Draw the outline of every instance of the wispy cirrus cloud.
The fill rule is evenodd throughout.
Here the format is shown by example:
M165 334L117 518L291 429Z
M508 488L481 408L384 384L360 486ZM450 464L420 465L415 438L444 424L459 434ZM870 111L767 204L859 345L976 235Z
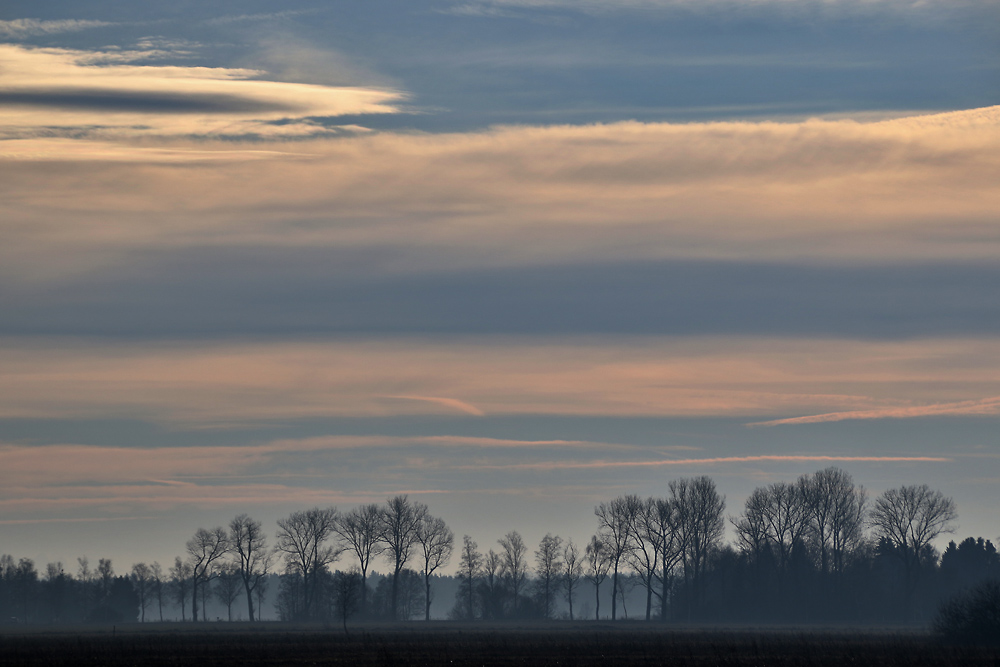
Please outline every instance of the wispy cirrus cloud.
M639 461L555 461L475 466L479 468L493 470L584 470L591 469L681 467L686 466L735 464L764 462L779 463L802 463L806 462L831 463L944 463L951 462L952 458L920 456L843 456L821 455L752 455L702 458L670 459Z
M880 409L837 412L749 423L750 427L767 427L783 425L822 423L852 420L892 419L903 419L938 416L990 416L1000 414L1000 396L982 399L916 406L881 408Z
M560 336L481 339L470 337L441 341L395 339L343 340L324 342L98 343L72 339L0 340L0 417L38 419L79 418L138 418L166 424L213 426L325 417L454 414L463 410L454 400L488 415L572 415L744 417L897 409L901 404L960 403L982 394L1000 395L1000 342L988 339L863 342L842 340L733 337L597 337L592 339ZM447 397L450 401L389 399L385 396ZM966 406L970 415L980 408Z
M15 39L44 35L48 35L107 27L117 25L112 22L93 20L61 19L57 20L45 20L28 18L0 21L0 38Z

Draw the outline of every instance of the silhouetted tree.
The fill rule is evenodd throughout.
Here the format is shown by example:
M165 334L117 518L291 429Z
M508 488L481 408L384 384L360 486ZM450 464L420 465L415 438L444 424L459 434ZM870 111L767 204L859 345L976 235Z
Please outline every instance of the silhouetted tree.
M154 561L150 567L151 585L151 594L156 600L159 617L159 621L163 622L163 603L167 587L162 567L158 562Z
M954 501L925 484L887 490L876 500L870 519L877 535L891 544L902 561L905 575L905 595L908 607L912 598L921 567L922 556L931 546L931 542L942 533L952 532L957 513Z
M808 529L820 553L820 567L823 574L832 570L839 574L843 572L846 553L860 542L866 518L867 497L864 488L855 484L850 474L838 468L830 467L800 479L799 485L802 490L808 517Z
M302 618L311 619L317 615L317 598L320 591L320 579L329 564L338 558L342 549L336 544L329 543L334 534L338 512L332 507L323 509L316 507L311 509L292 513L288 518L278 520L277 549L285 555L286 567L289 573L300 578L299 592L301 596L300 604L290 605Z
M243 583L239 563L232 562L223 564L218 569L214 589L215 597L227 608L227 621L232 622L232 606L242 593Z
M424 582L425 620L429 622L432 597L430 581L433 574L441 567L445 566L449 561L453 550L454 540L454 534L447 526L443 520L424 513L417 526L416 535L418 542Z
M528 565L526 556L527 548L520 534L516 531L510 531L504 537L499 539L502 577L508 592L512 598L512 615L516 617L519 611L519 599L527 578L528 570Z
M561 574L561 582L562 586L565 591L566 599L568 604L570 621L574 620L574 604L575 592L583 575L583 561L577 547L571 539L568 540L563 552L563 566Z
M380 555L385 547L380 540L382 525L382 509L376 504L367 504L355 508L341 515L338 520L335 529L344 544L358 558L361 580L360 592L361 596L359 606L362 614L366 613L367 579L369 567L372 559Z
M198 592L203 592L202 604L204 608L204 593L200 588L207 584L212 575L213 569L217 562L227 554L230 548L228 532L220 526L210 530L201 528L197 530L193 538L187 542L186 548L191 566L192 617L193 621L198 622Z
M701 603L701 578L705 571L709 555L720 544L724 529L723 515L725 507L725 498L718 493L714 482L706 476L694 478L683 478L669 483L670 501L675 506L677 513L676 527L679 546L681 550L685 585L694 594L688 596L688 614L690 617L692 600Z
M935 619L933 625L935 631L954 641L1000 644L1000 580L989 580L981 583L973 589L956 596L941 606Z
M353 568L347 572L337 571L333 576L333 595L337 616L341 619L344 632L348 634L347 620L358 611L361 598L361 588L364 584L359 570Z
M140 622L145 622L145 614L146 608L152 600L153 576L150 566L145 563L139 563L133 564L131 572L131 578L133 589L138 597L140 610Z
M480 589L480 597L482 601L482 617L486 619L498 619L502 614L502 591L501 574L503 566L501 555L490 549L483 558L482 572L483 580Z
M175 558L175 564L170 570L171 579L170 584L176 601L181 611L182 621L186 620L185 612L187 599L191 595L192 589L191 584L193 576L191 564L184 561L179 556Z
M382 509L380 525L379 539L387 547L385 552L393 567L391 600L392 610L390 617L394 620L398 620L399 584L400 573L412 555L412 550L418 539L418 527L429 509L424 504L410 501L407 495L400 495L389 499Z
M478 550L478 544L469 536L464 534L457 576L459 580L456 603L453 616L459 619L475 619L475 587L482 570L483 556Z
M661 540L663 538L655 499L649 498L638 505L634 522L632 546L626 556L629 566L638 574L646 592L645 618L648 622L651 618L654 584L660 573Z
M600 586L607 577L611 566L611 562L608 549L600 534L592 536L585 550L586 569L585 576L595 587L595 620L600 620L599 614L600 604Z
M267 576L272 564L272 553L268 550L266 536L261 522L253 519L245 514L240 514L230 522L229 537L237 567L237 573L243 586L248 608L248 617L251 622L256 621L253 599L253 592Z
M609 502L600 504L594 509L598 520L598 529L607 550L607 556L611 565L612 589L612 598L611 619L616 620L617 605L620 571L627 562L625 557L634 547L635 525L643 503L637 496L629 495L616 498Z
M536 573L535 579L538 599L543 618L548 619L552 618L555 594L558 586L563 565L560 559L562 555L562 538L547 533L539 544L539 548L535 551Z

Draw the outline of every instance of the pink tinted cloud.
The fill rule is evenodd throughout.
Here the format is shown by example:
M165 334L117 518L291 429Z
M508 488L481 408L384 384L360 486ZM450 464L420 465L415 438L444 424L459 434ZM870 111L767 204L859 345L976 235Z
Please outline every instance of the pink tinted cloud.
M505 470L543 470L576 469L627 468L634 467L658 467L736 463L769 462L877 462L919 462L934 463L949 462L953 459L941 457L911 456L835 456L813 455L756 455L754 456L742 456L659 460L653 461L604 461L582 462L546 462L499 465L461 466L467 468Z
M394 396L386 396L385 398L428 402L433 403L465 413L477 416L485 416L486 413L473 405L458 399L444 397L422 396L409 396L398 395Z
M769 427L781 425L820 423L850 420L901 419L935 416L1000 415L1000 397L990 397L985 399L918 406L837 412L806 416L749 423L749 427Z

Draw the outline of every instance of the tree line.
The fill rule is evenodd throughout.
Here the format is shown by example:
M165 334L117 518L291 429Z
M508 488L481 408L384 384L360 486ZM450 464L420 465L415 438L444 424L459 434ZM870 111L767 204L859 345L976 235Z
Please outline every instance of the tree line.
M164 608L180 611L181 620L206 621L209 601L225 609L229 621L240 604L251 622L257 620L269 599L281 620L348 623L351 618L405 620L420 616L429 621L436 588L455 593L449 617L463 620L621 618L628 602L639 601L646 621L924 622L948 595L1000 574L1000 558L990 540L968 538L938 554L933 540L953 530L958 511L951 499L923 484L887 490L872 501L846 471L831 467L788 481L755 488L736 516L726 516L726 500L708 476L669 481L664 497L619 496L595 506L595 533L583 544L548 533L533 550L517 531L510 531L485 551L467 534L457 546L452 530L425 505L403 495L341 511L333 507L302 510L278 520L272 543L261 522L241 513L225 526L197 529L171 567L137 562L126 575L116 575L110 559L101 559L95 569L82 557L75 577L53 562L40 574L31 560L0 556L0 619L23 623L164 621ZM455 575L440 575L457 555ZM736 539L730 544L723 540L728 523ZM373 571L378 562L387 568L384 574Z

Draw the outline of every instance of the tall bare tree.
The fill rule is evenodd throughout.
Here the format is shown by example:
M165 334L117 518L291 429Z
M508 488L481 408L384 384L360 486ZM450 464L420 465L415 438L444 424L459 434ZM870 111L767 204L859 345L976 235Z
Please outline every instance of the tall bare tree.
M289 570L300 577L302 582L302 613L307 618L313 618L317 611L316 607L322 573L326 570L327 566L338 558L342 550L338 544L331 544L337 519L337 511L335 507L323 508L316 507L311 509L292 513L288 518L278 520L277 550L283 553Z
M499 539L502 577L509 593L512 597L512 613L516 617L519 611L519 599L527 578L528 570L528 564L526 555L527 549L522 537L517 531L510 531L504 537Z
M232 623L232 606L240 595L244 593L242 577L239 564L235 562L226 562L218 568L214 588L215 597L227 608L227 620Z
M230 548L228 532L220 526L210 530L201 528L197 530L193 538L187 542L186 547L192 572L191 580L192 584L192 621L198 621L198 594L202 586L206 585L211 577L213 569L217 562L227 554Z
M570 538L563 549L561 580L562 586L565 591L566 599L568 604L570 620L574 620L574 605L575 593L583 574L583 561L578 548Z
M660 529L656 500L650 497L639 505L634 522L632 547L626 556L630 566L638 575L646 591L645 620L650 621L652 610L652 601L660 572L661 542L664 536Z
M186 602L191 592L192 570L190 563L177 556L175 560L174 566L170 568L171 581L170 582L174 597L181 611L182 621L186 621Z
M460 551L460 560L458 570L459 587L455 612L455 617L464 618L471 620L475 618L475 589L476 583L482 572L483 556L478 550L478 544L468 535L463 535L463 544Z
M685 582L693 591L693 601L701 602L701 580L707 565L710 554L718 547L724 533L724 522L725 498L718 493L714 481L705 476L694 478L682 478L669 483L670 501L675 506L677 535L682 555L682 563ZM692 596L689 596L688 616L691 612Z
M957 518L957 510L953 500L924 484L888 490L878 497L872 510L870 520L878 535L892 544L903 563L906 580L906 595L909 600L917 581L923 553L940 534L952 532Z
M418 527L429 509L425 504L410 501L407 495L399 495L388 500L381 513L379 538L386 548L385 553L393 567L391 595L391 615L394 620L399 619L399 583L400 573L412 555L412 550L418 539Z
M355 508L341 515L337 523L336 531L345 545L358 558L361 579L359 608L363 615L367 609L367 575L372 559L379 556L385 548L380 539L381 530L382 509L376 504L367 504Z
M585 576L594 586L595 592L595 620L600 620L599 612L600 608L600 587L607 577L611 566L611 561L609 555L609 550L602 534L593 535L585 550L586 569Z
M660 585L657 595L659 599L661 620L665 621L667 617L672 575L676 566L682 560L683 552L678 525L679 513L675 504L669 499L659 498L651 500L651 505L648 516L644 525L645 530L656 535L655 540L659 548L659 571L656 577Z
M561 559L562 555L562 538L546 533L535 553L537 594L540 601L544 619L552 618L555 596L563 566Z
M417 537L422 565L422 573L424 578L425 596L425 620L429 622L432 597L430 581L434 572L448 563L452 554L454 543L454 535L452 531L443 520L426 513L422 516L417 528Z
M865 522L867 506L867 497L864 488L855 484L850 474L838 468L830 467L800 479L809 516L809 530L820 553L820 569L825 573L831 570L837 573L843 573L845 554L860 543Z
M133 564L131 572L130 579L132 583L132 587L138 597L140 605L140 622L144 623L146 609L151 601L153 585L153 576L150 566L145 563L140 563Z
M268 575L272 562L272 552L268 549L266 536L261 522L253 519L245 514L240 514L230 522L229 531L231 546L238 567L237 571L247 600L249 622L255 622L256 618L253 600L253 593L262 580Z
M481 591L483 610L483 618L492 619L499 618L502 612L501 603L501 585L502 557L491 548L483 557L482 567L483 585Z
M604 541L611 564L612 592L612 608L611 619L616 621L619 580L619 574L627 562L627 556L635 545L636 521L643 505L643 501L633 494L616 498L609 502L600 504L594 509L598 520L599 531L604 537Z
M744 514L737 526L741 542L750 540L755 537L749 533L740 532L740 528L752 529L762 525L767 543L773 548L778 560L779 569L783 572L787 569L793 548L805 535L810 525L810 514L807 502L807 485L800 481L799 485L780 482L755 489L747 499Z
M150 571L152 579L152 593L156 600L159 616L159 621L163 622L163 601L166 590L166 581L162 567L158 562L154 561L150 567Z

